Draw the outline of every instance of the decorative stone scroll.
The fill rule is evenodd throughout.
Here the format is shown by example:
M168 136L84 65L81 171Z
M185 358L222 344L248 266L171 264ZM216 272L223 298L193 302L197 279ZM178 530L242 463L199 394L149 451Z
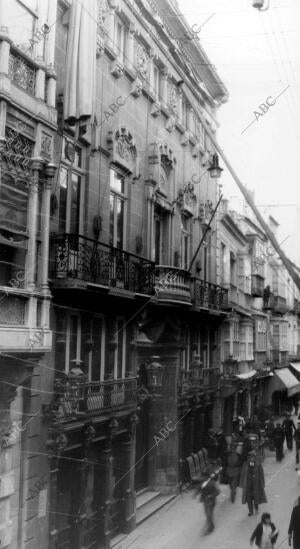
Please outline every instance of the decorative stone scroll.
M126 168L133 176L137 177L138 167L138 163L137 152L134 140L132 134L128 131L126 127L122 127L114 132L110 131L107 138L108 148L111 153L112 157L112 161Z

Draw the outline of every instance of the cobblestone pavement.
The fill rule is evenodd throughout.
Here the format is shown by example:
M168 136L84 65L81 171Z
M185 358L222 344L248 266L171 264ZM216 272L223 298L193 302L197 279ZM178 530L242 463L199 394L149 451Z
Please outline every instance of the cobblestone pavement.
M295 499L300 493L300 480L295 473L295 460L294 449L291 453L285 448L285 458L280 464L275 461L275 454L267 451L263 465L265 473L266 489L268 503L260 506L258 516L248 517L248 511L247 506L241 504L241 489L238 490L236 502L232 504L229 500L229 488L225 485L220 486L221 492L219 496L215 514L216 530L208 536L203 536L205 521L201 502L194 498L190 490L177 498L131 533L123 542L118 544L114 549L233 549L249 548L250 535L259 521L262 512L267 511L271 512L272 518L280 532L276 548L288 549L287 532L291 512Z

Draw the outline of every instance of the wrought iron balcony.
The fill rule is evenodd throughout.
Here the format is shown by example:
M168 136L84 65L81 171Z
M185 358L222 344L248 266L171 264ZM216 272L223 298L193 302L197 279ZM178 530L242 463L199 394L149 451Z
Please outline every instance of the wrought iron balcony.
M219 310L223 310L227 309L228 305L228 290L220 286L194 278L193 283L194 284L193 293L194 303L195 307L211 309Z
M251 286L252 294L253 297L263 297L264 291L264 277L261 276L257 274L253 274L252 277L252 282Z
M214 386L218 384L218 382L220 375L220 367L218 366L215 366L211 367L205 368L202 370L203 374L203 386L205 387Z
M52 271L51 276L56 279L77 279L112 288L116 287L136 293L149 294L153 294L154 282L154 263L148 260L122 250L83 236L76 234L63 234L52 238L54 249L54 267Z
M159 265L155 267L155 291L158 299L164 302L186 304L191 305L191 298L190 275L188 271L170 266Z
M294 299L294 312L298 315L300 315L300 301L296 299Z
M136 378L132 378L103 381L89 382L67 378L66 380L59 379L55 381L54 399L46 411L46 415L54 422L64 422L76 419L83 416L92 416L132 406L134 407L137 403L137 382Z

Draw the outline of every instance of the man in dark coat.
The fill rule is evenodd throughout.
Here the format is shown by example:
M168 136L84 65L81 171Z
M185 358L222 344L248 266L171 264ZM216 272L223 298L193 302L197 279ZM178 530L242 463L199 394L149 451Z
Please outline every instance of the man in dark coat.
M284 430L286 441L287 447L290 452L293 448L293 433L296 429L294 423L292 419L291 414L287 414L286 417L283 422L282 426Z
M297 428L295 431L294 436L296 451L296 469L299 464L299 460L300 442L300 423L299 420L297 424Z
M217 486L216 481L216 475L213 473L210 474L210 471L205 471L203 474L203 481L196 489L196 496L200 491L200 501L203 502L204 510L206 516L207 526L206 534L210 534L215 528L213 515L216 503L216 499L220 492Z
M289 526L288 533L288 541L289 545L291 545L291 541L293 538L293 549L300 549L300 498L298 498L298 500L297 504L293 508Z
M240 481L240 486L242 489L242 504L248 503L249 516L253 516L253 505L257 514L259 504L267 502L266 494L264 489L265 485L264 472L261 464L257 460L255 453L253 451L249 453L247 461L243 464Z
M276 455L276 460L280 462L283 458L284 454L283 453L283 447L285 435L284 431L279 423L278 423L275 428L273 435L274 447L275 447Z
M230 449L227 455L226 464L226 472L228 479L230 488L231 496L231 502L234 503L236 495L236 490L239 484L241 469L241 456L237 453L235 444L232 444Z
M204 438L203 446L207 449L209 459L214 460L218 459L218 446L216 437L213 429L209 429L207 433Z

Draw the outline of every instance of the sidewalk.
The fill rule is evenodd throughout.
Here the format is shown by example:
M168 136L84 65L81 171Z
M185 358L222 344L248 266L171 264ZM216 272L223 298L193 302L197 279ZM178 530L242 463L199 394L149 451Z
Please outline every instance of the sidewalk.
M239 488L235 505L229 501L229 488L225 485L220 486L221 492L219 496L215 514L216 529L210 536L203 536L205 525L205 519L202 505L198 500L193 498L193 493L189 491L178 497L162 510L149 519L128 536L124 541L116 545L114 549L199 549L238 549L249 548L250 535L259 521L262 512L269 511L280 532L277 545L284 549L288 548L286 537L291 511L295 500L300 494L300 482L295 471L295 453L285 450L285 459L280 463L276 462L274 453L267 451L263 465L265 473L266 489L268 503L260 506L259 516L249 517L247 506L241 504L241 492Z

